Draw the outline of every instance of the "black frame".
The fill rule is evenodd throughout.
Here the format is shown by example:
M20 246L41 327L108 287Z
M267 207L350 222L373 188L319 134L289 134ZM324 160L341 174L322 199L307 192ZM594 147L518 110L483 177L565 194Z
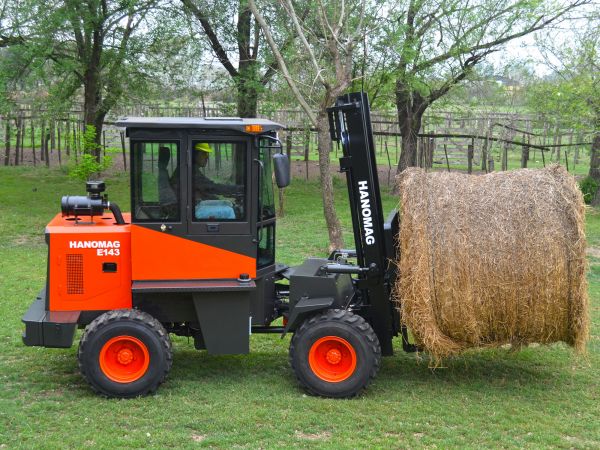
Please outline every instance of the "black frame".
M180 139L155 139L150 138L146 139L131 139L130 144L130 193L131 207L132 223L155 223L160 221L152 218L144 219L135 218L135 208L136 204L134 201L137 193L139 198L141 198L141 185L136 184L136 172L138 166L138 162L134 161L135 157L133 150L136 143L175 143L177 146L179 174L180 180L179 184L182 185L181 177L183 176L181 172L182 148L182 143ZM185 212L181 196L181 190L180 188L179 197L179 218L175 220L163 220L162 222L171 224L184 222Z
M335 106L328 109L331 139L342 143L343 155L340 159L340 170L346 174L350 207L358 266L355 285L361 294L362 302L361 314L368 319L378 337L384 357L393 354L392 338L395 333L393 319L395 313L391 298L391 286L387 272L387 260L394 255L387 255L384 234L384 223L368 98L367 93L354 93L341 96L337 99Z
M254 198L254 188L252 184L252 169L251 165L253 151L249 137L244 136L226 135L220 135L210 134L209 137L191 131L187 136L187 146L190 150L186 154L187 158L186 165L187 189L186 193L188 209L187 220L188 231L189 235L202 235L206 234L213 235L216 233L222 235L245 235L252 234L252 219L250 216L252 202ZM193 155L192 141L200 141L209 143L221 143L225 142L246 143L246 163L245 184L246 188L245 209L245 220L227 220L219 221L195 220L192 202L193 198L193 182L192 178L193 162ZM213 231L215 224L218 224L218 232Z

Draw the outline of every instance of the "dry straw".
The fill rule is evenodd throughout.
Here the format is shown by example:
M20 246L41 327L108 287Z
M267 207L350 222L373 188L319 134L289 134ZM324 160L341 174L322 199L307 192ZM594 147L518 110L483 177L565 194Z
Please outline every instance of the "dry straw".
M426 173L419 169L407 169L398 179L401 196L401 214L399 277L396 289L396 298L400 308L403 322L411 331L420 345L433 356L435 362L468 348L563 341L583 352L589 333L588 298L587 293L583 198L574 179L562 167L555 165L542 170L522 170L478 176L471 176L455 173Z

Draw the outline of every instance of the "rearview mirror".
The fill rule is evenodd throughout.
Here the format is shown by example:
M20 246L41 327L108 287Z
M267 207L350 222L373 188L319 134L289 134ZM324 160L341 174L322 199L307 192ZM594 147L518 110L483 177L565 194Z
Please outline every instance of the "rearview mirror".
M289 185L291 176L290 173L290 164L289 159L287 155L282 153L277 153L273 155L274 171L276 183L279 188L283 188Z

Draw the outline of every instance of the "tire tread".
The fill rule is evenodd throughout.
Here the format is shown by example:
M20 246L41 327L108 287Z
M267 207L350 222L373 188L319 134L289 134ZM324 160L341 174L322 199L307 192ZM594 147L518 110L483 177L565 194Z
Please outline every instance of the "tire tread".
M291 339L289 351L289 363L299 383L310 395L323 396L300 378L294 361L294 357L296 352L296 342L301 339L306 331L320 323L331 322L341 322L346 324L358 331L361 336L365 338L370 350L374 356L374 363L371 368L367 381L360 390L352 393L345 397L355 397L364 391L377 375L381 362L381 349L377 336L367 321L362 317L347 310L339 309L330 309L322 313L315 315L302 323Z
M112 393L107 391L97 385L89 374L83 362L90 341L99 330L112 323L119 321L130 321L140 323L151 329L157 336L165 351L166 357L166 363L162 375L153 384L149 386L142 392L137 395L140 396L147 395L156 391L160 385L164 382L172 366L173 359L172 352L172 345L168 334L162 324L156 319L148 313L134 309L126 309L124 310L111 310L101 315L91 322L86 328L81 338L77 354L78 364L81 373L85 380L92 388L96 393L107 397L117 397Z

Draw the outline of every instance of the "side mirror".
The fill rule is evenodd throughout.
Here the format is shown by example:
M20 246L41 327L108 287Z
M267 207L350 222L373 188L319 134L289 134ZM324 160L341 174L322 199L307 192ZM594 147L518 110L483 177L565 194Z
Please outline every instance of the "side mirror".
M276 153L273 155L274 171L276 183L279 188L283 188L289 185L291 176L290 171L290 164L289 159L287 155L282 153Z

